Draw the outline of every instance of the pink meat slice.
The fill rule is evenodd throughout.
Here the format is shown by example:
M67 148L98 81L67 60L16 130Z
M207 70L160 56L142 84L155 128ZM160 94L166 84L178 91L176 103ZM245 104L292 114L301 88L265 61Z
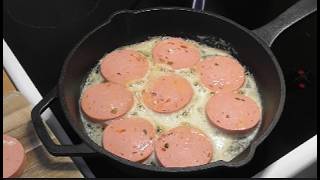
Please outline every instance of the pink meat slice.
M236 90L240 88L243 84L245 80L245 70L238 61L230 57L218 56L213 56L205 59L197 64L196 69L200 77L201 82L209 89L216 93L225 92L231 92Z
M105 121L119 117L123 115L128 112L133 105L133 95L125 86L110 82L106 82L108 83L104 83L92 85L85 89L82 95L81 102L81 107L86 116L88 116L90 120L97 122Z
M148 88L144 91L142 95L143 97L143 101L147 107L157 112L164 113L169 113L177 111L182 108L189 103L193 95L193 91L191 86L189 82L185 79L177 75L164 75L152 81L148 84Z
M191 67L197 63L200 59L200 51L197 47L190 43L180 38L170 38L161 41L156 44L152 51L154 61L157 63L167 64L171 66L172 68L176 69L187 68Z
M153 150L153 143L155 135L155 129L151 123L147 120L142 118L124 118L126 119L114 121L108 125L105 129L103 133L103 147L108 151L118 156L134 162L140 162L146 159L152 154Z
M206 106L206 112L209 119L211 123L217 127L230 133L243 133L247 132L257 126L258 123L261 118L261 112L259 106L250 98L246 96L239 94L230 92L228 93L220 93L215 95L210 98Z
M20 176L23 172L25 164L26 158L25 152L23 147L22 145L17 139L5 134L3 136L3 178L12 178Z
M134 50L129 49L126 49L122 50L116 50L112 52L103 58L102 63L101 61L100 71L103 77L107 80L118 83L123 84L125 84L131 81L139 79L144 77L148 70L149 66L148 62L145 56L141 53Z
M203 165L208 163L211 161L213 154L213 147L209 138L202 132L198 129L186 126L180 126L163 133L156 141L155 148L156 156L162 166L167 167L187 167Z

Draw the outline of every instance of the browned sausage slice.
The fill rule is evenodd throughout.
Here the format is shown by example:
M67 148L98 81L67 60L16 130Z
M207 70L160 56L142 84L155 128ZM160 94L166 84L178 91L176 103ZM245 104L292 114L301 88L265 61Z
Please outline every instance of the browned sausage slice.
M16 139L8 135L3 135L3 178L12 178L20 176L23 172L26 159L25 152L23 147L21 143Z
M228 132L233 133L243 133L247 132L255 127L258 123L261 118L261 112L259 106L250 98L246 96L234 93L228 92L230 93L220 93L213 96L209 99L206 108L206 112L210 121L217 127Z
M177 75L166 75L158 78L150 82L145 90L142 95L143 96L143 100L146 106L151 109L157 112L163 113L167 113L174 112L182 108L187 104L188 104L191 99L193 95L193 91L191 86L187 80Z
M157 140L155 144L155 148L156 156L162 166L167 167L185 167L196 166L206 164L210 162L212 158L213 154L213 147L210 140L204 133L197 129L186 126L180 126L170 130L162 134Z
M136 80L144 77L148 69L148 62L143 54L133 50L129 49L126 49L122 50L117 50L112 52L103 58L102 63L101 61L100 71L103 77L108 80L114 82L118 83L125 84L133 80Z
M221 92L229 92L234 91L240 88L243 84L245 80L245 71L238 61L229 57L219 56L213 56L205 59L197 64L197 70L200 75L201 82L208 88L214 92L218 93Z
M109 125L105 129L103 135L103 147L110 152L116 155L131 161L138 162L142 161L149 157L153 151L153 139L155 136L155 130L152 124L146 120L142 118L124 118L126 119L114 121Z
M122 85L114 83L108 82L104 83L92 85L85 89L82 95L81 100L81 106L84 113L92 120L97 122L112 119L123 115L130 110L133 104L133 94Z
M163 40L156 44L152 51L154 61L157 63L167 64L171 66L172 68L176 69L187 68L191 67L197 63L200 59L200 53L199 49L192 44L187 42L180 38L171 38Z

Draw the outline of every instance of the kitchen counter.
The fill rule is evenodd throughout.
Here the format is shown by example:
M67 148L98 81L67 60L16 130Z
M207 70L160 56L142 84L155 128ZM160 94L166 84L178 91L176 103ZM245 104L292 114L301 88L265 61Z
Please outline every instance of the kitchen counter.
M32 106L20 92L16 91L15 87L7 75L7 74L3 69L3 133L11 136L17 138L21 142L24 147L26 155L27 160L26 167L23 173L20 177L25 178L49 178L82 178L83 176L69 157L55 157L49 154L39 140L33 128L30 117ZM57 144L59 143L52 133L51 132L51 136Z

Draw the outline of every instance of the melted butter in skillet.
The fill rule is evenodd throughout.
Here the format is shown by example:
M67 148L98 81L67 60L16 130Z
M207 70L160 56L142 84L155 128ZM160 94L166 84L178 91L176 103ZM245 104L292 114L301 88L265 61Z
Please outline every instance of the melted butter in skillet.
M138 51L144 54L149 62L150 66L148 71L144 78L128 83L128 89L134 93L134 105L126 115L130 117L138 116L147 119L157 127L157 132L158 134L169 129L176 127L182 124L189 125L200 129L209 136L213 143L214 153L212 160L213 162L219 160L230 161L248 147L257 133L261 123L251 132L243 135L228 134L214 127L208 120L206 116L205 109L206 104L209 98L215 94L210 93L208 89L202 85L194 69L188 69L188 68L176 70L175 71L170 67L166 65L154 64L152 60L152 49L156 43L164 37L154 37L147 41L132 45L119 48L130 48ZM150 79L156 78L167 73L172 73L177 74L188 80L192 86L194 94L190 102L183 108L176 112L167 114L163 114L155 112L147 108L142 102L141 91L143 90ZM252 75L247 72L245 83L240 90L244 95L248 96L254 100L262 111L261 101L255 81ZM100 124L94 123L86 119L81 113L84 126L90 138L99 145L101 145L103 128ZM190 40L187 40L199 48L201 53L202 61L205 57L218 55L223 56L232 56L227 52L206 46ZM99 71L99 64L90 73L83 87L84 90L89 85L102 82L104 81ZM157 163L153 153L144 163L149 164L157 165Z

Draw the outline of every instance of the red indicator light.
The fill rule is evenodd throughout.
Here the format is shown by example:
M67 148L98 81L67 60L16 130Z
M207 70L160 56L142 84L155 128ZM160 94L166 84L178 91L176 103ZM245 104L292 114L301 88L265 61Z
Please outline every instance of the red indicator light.
M304 70L300 69L296 72L300 75L304 75L305 74Z
M299 83L298 86L299 88L304 89L305 88L305 84L303 83Z

